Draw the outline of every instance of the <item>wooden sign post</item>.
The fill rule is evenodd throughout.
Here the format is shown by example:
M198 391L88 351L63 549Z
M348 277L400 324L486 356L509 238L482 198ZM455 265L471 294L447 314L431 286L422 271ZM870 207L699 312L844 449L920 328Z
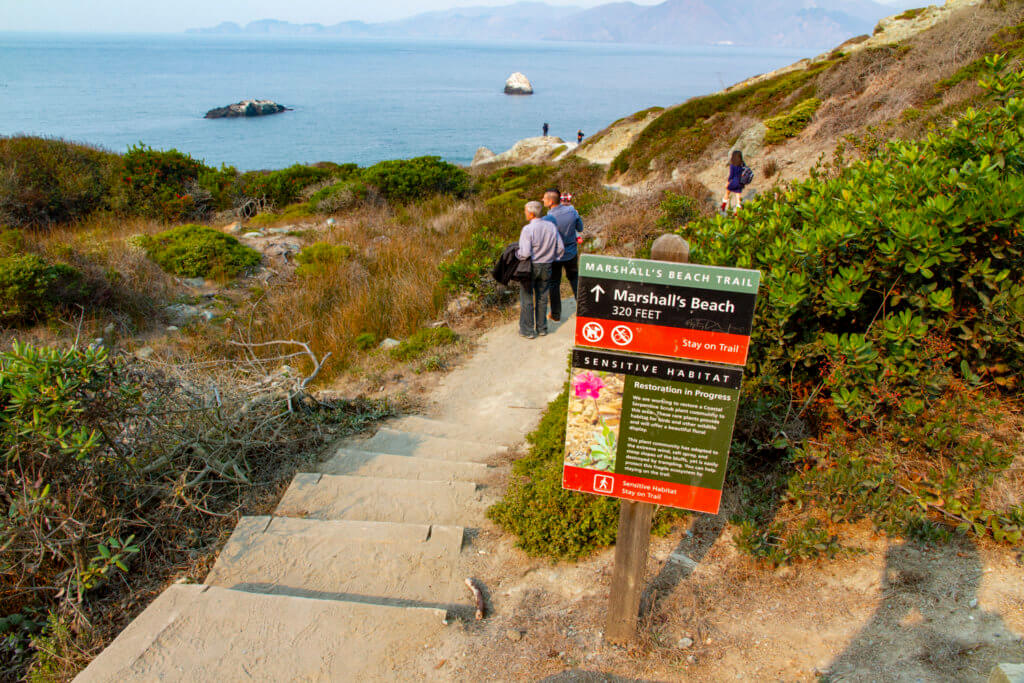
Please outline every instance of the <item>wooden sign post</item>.
M654 504L624 500L620 500L620 515L616 541L615 556L604 639L611 643L626 644L635 638L643 587L643 579L648 559L651 527L656 508ZM652 248L651 259L683 263L689 263L689 244L678 235L665 234L657 238Z

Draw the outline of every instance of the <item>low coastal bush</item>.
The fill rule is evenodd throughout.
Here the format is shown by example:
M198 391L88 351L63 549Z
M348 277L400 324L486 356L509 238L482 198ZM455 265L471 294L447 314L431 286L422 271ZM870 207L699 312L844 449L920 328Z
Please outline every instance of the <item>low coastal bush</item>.
M327 214L344 211L354 208L367 199L368 195L368 188L361 180L346 180L335 183L316 192L309 198L309 205L312 210L319 213Z
M149 236L142 237L141 243L149 257L168 273L184 277L230 278L258 264L262 258L258 252L240 243L237 239L209 227L193 224L188 224Z
M140 144L132 147L121 159L121 177L111 190L111 208L121 213L139 215L160 220L171 221L202 217L208 208L197 200L196 191L200 175L214 170L188 155L174 150L156 150Z
M105 207L109 189L120 166L120 159L116 155L94 148L61 140L30 137L0 137L0 223L15 227L44 226L78 220L95 211Z
M387 201L402 203L423 199L433 194L444 194L460 197L466 196L470 189L469 177L466 171L435 156L425 156L404 160L383 161L367 168L361 174L361 178L366 184L374 186Z
M51 264L34 254L17 254L0 258L0 324L11 326L37 322L47 319L60 305L69 306L84 300L87 289L78 270L65 264Z
M771 145L780 143L790 138L795 137L808 126L821 104L820 100L816 98L809 98L799 103L786 112L776 117L771 118L764 121L767 131L765 138L765 144Z
M424 328L417 331L390 351L390 355L397 360L405 362L418 359L432 349L442 346L452 345L458 341L458 335L448 327L443 326L434 328Z
M1020 536L1020 510L988 508L980 504L985 490L1012 459L992 426L965 431L957 426L981 420L968 406L985 400L985 388L1018 394L1024 355L1024 248L1020 226L1024 216L1024 159L1017 142L1024 134L1024 101L1019 97L1024 74L998 74L1006 61L990 57L984 85L999 98L989 110L968 110L950 128L919 141L895 141L880 147L874 158L850 164L838 158L834 167L753 200L736 216L697 220L682 231L697 262L759 269L764 275L756 311L743 408L734 449L743 463L778 456L797 466L780 499L811 515L818 509L835 521L868 517L887 532L937 537L952 528L1010 542ZM760 509L752 517L758 524L771 522Z
M341 244L334 244L323 242L317 242L304 248L294 257L299 264L295 274L301 277L321 276L327 273L331 267L341 263L352 256L353 251L349 246Z
M296 164L288 168L270 172L255 171L242 174L237 181L238 193L242 196L259 200L269 206L280 209L300 199L305 188L332 176L332 169L328 167L309 166Z

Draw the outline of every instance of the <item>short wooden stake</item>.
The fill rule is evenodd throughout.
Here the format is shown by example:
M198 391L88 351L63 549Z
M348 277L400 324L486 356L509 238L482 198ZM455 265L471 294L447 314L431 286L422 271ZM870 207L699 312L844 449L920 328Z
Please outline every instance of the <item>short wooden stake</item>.
M653 504L622 500L620 504L620 516L616 542L615 557L605 634L606 640L612 643L625 644L633 640L635 636L643 585L643 579L647 564L651 525L656 506Z
M619 525L617 534L614 565L605 634L605 640L617 644L627 644L635 638L649 549L650 531L656 507L654 504L621 500ZM652 247L651 259L687 263L689 258L689 245L683 238L673 234L665 234L656 239Z

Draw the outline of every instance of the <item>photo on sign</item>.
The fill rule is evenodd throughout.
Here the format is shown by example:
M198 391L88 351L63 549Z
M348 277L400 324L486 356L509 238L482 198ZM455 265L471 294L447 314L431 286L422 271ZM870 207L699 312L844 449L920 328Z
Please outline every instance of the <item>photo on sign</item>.
M600 471L613 471L615 467L617 446L619 436L625 378L624 374L586 370L582 372L575 368L571 381L566 436L565 465Z

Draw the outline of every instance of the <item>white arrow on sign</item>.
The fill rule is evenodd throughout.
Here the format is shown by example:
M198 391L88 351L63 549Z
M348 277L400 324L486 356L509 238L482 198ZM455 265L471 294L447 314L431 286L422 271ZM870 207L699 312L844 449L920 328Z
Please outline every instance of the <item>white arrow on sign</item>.
M594 301L598 303L600 295L606 292L598 283L590 290L594 295Z

